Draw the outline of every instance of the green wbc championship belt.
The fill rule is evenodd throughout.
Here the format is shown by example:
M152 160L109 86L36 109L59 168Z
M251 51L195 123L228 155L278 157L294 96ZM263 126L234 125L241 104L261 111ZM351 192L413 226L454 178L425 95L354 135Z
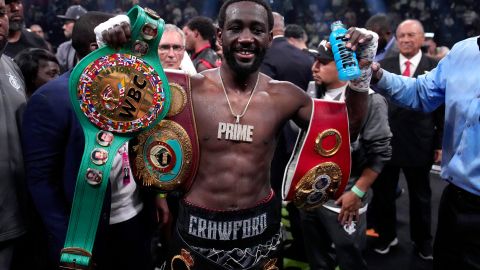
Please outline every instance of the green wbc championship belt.
M154 126L167 114L170 104L170 90L167 78L158 59L157 49L163 30L164 22L154 11L135 6L127 14L131 23L132 39L118 51L108 47L101 48L91 53L78 63L73 71L69 81L70 100L85 134L85 148L77 179L74 197L65 244L61 252L61 269L88 269L92 267L90 260L105 193L113 160L119 148L138 133Z

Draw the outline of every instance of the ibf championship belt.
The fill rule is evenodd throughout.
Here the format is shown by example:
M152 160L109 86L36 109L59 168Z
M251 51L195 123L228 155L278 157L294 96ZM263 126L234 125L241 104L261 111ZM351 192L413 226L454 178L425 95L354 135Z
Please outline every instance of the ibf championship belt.
M74 197L65 244L61 252L60 269L88 269L92 266L90 260L105 193L113 160L119 148L138 133L154 126L167 114L170 103L170 92L168 82L158 58L157 48L163 32L164 22L154 11L135 6L127 14L131 23L131 41L118 50L108 47L101 48L91 53L79 62L72 72L69 82L70 98L77 117L83 129L85 138L85 148L77 179Z
M161 120L155 127L141 134L136 138L130 142L133 150L130 154L132 169L136 179L139 185L145 186L153 189L157 192L166 192L179 189L187 191L191 185L198 167L199 157L199 147L191 97L190 77L182 71L170 70L166 70L166 74L169 82L171 94L171 103L169 111L165 119Z
M299 135L292 155L285 171L282 188L283 199L287 201L293 201L296 206L303 209L312 209L321 205L330 199L336 199L343 193L349 178L351 163L349 132L347 112L345 103L341 102L336 102L313 99L313 106L308 131L302 130Z

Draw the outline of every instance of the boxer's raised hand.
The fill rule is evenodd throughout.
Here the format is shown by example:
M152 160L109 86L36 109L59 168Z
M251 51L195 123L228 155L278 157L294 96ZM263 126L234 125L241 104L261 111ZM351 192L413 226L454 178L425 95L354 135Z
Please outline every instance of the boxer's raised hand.
M99 46L107 45L114 48L118 49L119 48L129 41L131 36L130 21L127 15L118 15L98 25L94 30L96 36L97 42Z
M345 36L346 40L346 47L356 51L357 59L358 60L361 72L361 76L357 79L351 80L349 85L351 89L356 91L363 92L368 91L372 75L372 71L370 68L376 54L378 43L378 35L374 32L367 30L363 28L350 27Z

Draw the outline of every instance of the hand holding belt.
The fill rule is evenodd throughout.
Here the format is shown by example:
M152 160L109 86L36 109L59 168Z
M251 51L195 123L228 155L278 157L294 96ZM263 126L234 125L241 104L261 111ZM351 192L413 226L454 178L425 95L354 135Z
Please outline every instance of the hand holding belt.
M171 106L166 118L153 128L148 131L143 133L131 142L133 150L130 155L132 167L135 177L139 184L153 189L157 192L166 192L178 189L187 191L191 185L197 170L199 158L199 147L193 109L191 94L190 79L188 75L183 72L170 70L171 71L165 71L170 85L171 95Z
M170 103L170 92L168 82L158 59L157 49L163 30L164 23L154 11L134 6L127 15L132 23L132 39L118 51L106 46L93 52L80 61L72 72L69 82L70 99L85 136L85 148L77 179L74 197L65 244L61 254L60 269L87 269L92 267L90 260L105 192L109 181L109 176L113 160L120 146L137 134L157 124L167 113Z
M291 158L287 166L284 176L282 188L283 199L289 201L293 201L298 208L311 209L321 205L330 199L337 198L342 194L349 179L351 162L347 110L344 102L335 102L313 99L312 113L308 131L302 130L299 135Z

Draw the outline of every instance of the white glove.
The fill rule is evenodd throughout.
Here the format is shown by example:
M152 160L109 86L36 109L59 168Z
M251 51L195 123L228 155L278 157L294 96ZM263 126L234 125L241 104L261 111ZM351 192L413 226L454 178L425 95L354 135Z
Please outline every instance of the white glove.
M94 31L96 36L96 40L99 47L101 47L105 46L105 43L103 39L102 32L106 31L112 28L117 25L119 25L124 22L129 24L130 26L130 21L128 16L124 15L118 15L102 23L95 27Z
M367 65L360 66L361 75L358 79L350 80L349 85L350 89L360 92L367 92L370 87L370 82L372 75L371 65L375 57L378 45L378 36L375 32L362 28L357 28L355 29L366 35L371 35L374 37L366 43L360 44L359 43L358 48L356 51L357 58L358 60L362 59L367 62Z

